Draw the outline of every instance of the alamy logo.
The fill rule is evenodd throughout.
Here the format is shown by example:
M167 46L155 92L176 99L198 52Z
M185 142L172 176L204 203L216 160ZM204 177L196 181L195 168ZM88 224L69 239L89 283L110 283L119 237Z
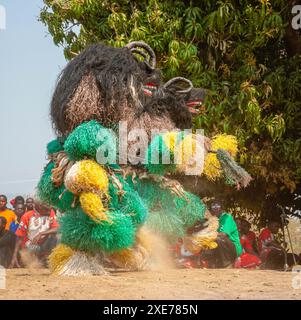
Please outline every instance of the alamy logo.
M0 5L0 30L5 30L6 28L6 10L4 6L2 5Z
M301 5L296 5L292 7L292 11L291 11L294 16L291 23L292 27L294 30L298 30L301 29Z
M5 289L6 287L6 269L2 266L0 264L0 289Z
M148 164L159 165L177 165L179 170L187 175L197 175L203 172L205 151L204 136L203 130L199 129L194 132L190 129L181 131L177 130L170 132L167 130L153 128L148 132L140 128L135 128L128 131L127 122L121 121L119 125L118 135L111 129L102 128L97 135L97 141L101 142L97 151L96 159L98 163L102 165L107 164L117 164L124 165L128 164L135 165Z

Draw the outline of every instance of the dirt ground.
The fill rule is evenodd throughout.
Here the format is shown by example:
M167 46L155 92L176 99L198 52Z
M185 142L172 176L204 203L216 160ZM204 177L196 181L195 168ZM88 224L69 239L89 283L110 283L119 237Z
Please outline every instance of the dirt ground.
M6 289L0 289L0 299L104 299L108 300L121 299L296 299L301 300L301 289L293 289L292 285L293 273L288 273L273 271L245 270L230 269L222 270L202 270L198 269L188 270L177 270L173 269L153 272L117 272L104 276L74 277L66 277L54 276L46 269L15 269L6 271Z

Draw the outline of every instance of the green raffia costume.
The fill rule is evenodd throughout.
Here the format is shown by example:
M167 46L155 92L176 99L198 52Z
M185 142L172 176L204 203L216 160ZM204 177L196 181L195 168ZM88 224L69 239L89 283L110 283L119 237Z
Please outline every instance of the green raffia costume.
M134 42L123 48L115 48L100 44L93 45L85 50L69 63L60 77L51 103L51 117L59 138L49 143L47 147L49 162L45 168L38 185L38 195L40 199L63 213L60 222L60 243L53 251L49 259L50 268L55 274L68 275L105 274L103 264L109 262L118 267L133 270L147 269L152 261L153 244L151 235L155 233L167 239L171 244L184 235L187 228L205 216L205 206L198 197L184 190L180 183L169 178L169 173L185 173L190 166L191 155L186 156L189 145L196 150L197 143L193 134L187 136L176 129L191 127L191 119L186 104L192 96L203 95L203 89L199 88L192 94L192 83L186 79L191 86L184 90L168 91L173 83L184 80L179 77L160 87L160 73L155 67L156 61L154 53L150 47L141 42ZM99 164L97 157L102 148L107 149L105 154L116 154L117 145L115 135L103 125L112 128L117 127L119 121L127 121L132 129L136 128L145 129L149 137L149 129L158 124L158 129L169 128L168 132L155 136L145 151L145 165L139 168L130 165L122 166L115 164ZM221 135L212 138L210 153L205 152L204 173L208 179L224 178L234 184L246 186L250 179L249 175L232 160L237 151L236 137ZM198 235L191 244L191 250L198 250L202 247L210 248L218 226L213 226L210 238ZM161 88L153 93L151 98L144 94L143 85L154 82ZM149 54L149 61L140 61L135 57L134 53L146 58ZM166 156L170 156L171 164L163 164ZM151 162L152 156L157 156L159 161ZM181 159L180 164L174 159Z
M83 251L93 256L100 253L110 254L116 252L122 252L122 249L132 248L135 244L136 234L141 226L145 223L152 230L167 237L170 241L174 241L183 236L186 228L204 216L205 207L198 197L182 190L182 194L176 194L172 188L164 187L164 184L146 176L142 179L130 175L123 177L123 172L118 165L111 165L103 166L108 176L108 187L106 191L100 191L99 196L106 204L104 212L108 219L94 219L84 211L79 199L80 193L74 194L65 186L65 181L71 168L83 159L87 161L92 161L99 166L95 161L97 150L105 141L97 137L103 136L98 134L100 130L105 129L95 121L90 121L79 126L69 135L63 144L56 140L49 143L47 149L50 161L46 167L38 185L38 195L40 199L64 213L60 221L61 245L59 249L63 251L63 245L67 246L73 250L72 254L77 251ZM60 169L60 165L66 169L59 183L56 182L55 169ZM55 261L52 268L59 273L63 269L65 261ZM150 177L157 176L151 172ZM86 191L84 185L81 192ZM160 181L161 176L157 175ZM88 191L98 191L90 189Z

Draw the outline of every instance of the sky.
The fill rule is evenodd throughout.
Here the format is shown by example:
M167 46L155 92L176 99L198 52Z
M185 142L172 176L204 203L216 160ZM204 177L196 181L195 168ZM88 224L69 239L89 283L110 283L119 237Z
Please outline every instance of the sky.
M0 0L0 8L5 8L6 24L5 29L0 31L0 194L5 194L10 197L20 194L34 194L35 188L44 166L47 162L46 157L46 145L54 136L49 116L49 107L57 76L65 65L66 61L63 54L63 48L55 46L47 29L41 22L37 21L40 9L43 5L43 0Z

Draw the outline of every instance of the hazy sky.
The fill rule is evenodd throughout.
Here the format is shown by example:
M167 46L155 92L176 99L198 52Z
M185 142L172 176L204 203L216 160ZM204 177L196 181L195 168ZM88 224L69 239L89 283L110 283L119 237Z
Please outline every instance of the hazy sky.
M66 63L62 48L57 47L53 44L52 39L44 25L36 20L43 5L43 0L0 0L0 5L4 6L6 13L6 30L0 30L0 153L0 194L4 193L10 196L21 193L26 194L33 192L43 167L46 163L46 144L54 137L49 118L49 104L57 76Z

